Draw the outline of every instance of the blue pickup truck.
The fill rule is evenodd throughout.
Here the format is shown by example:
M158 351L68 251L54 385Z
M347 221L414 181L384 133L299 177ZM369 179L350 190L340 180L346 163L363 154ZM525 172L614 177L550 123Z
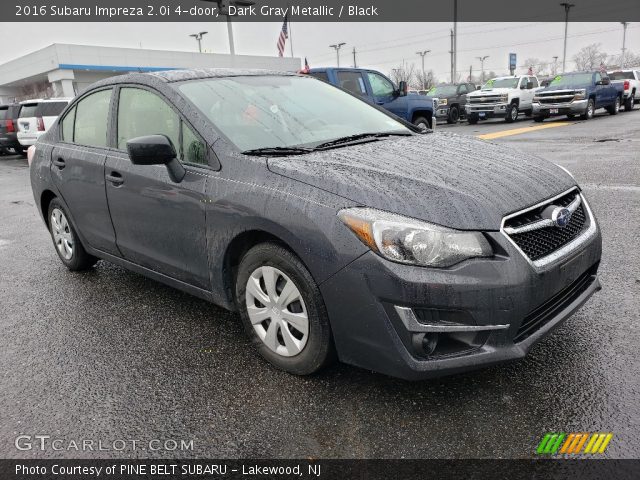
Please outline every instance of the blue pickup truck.
M373 70L353 68L315 68L309 70L309 74L319 79L332 84L363 98L371 103L381 107L421 128L431 128L435 126L433 122L434 99L420 95L407 95L408 90L406 82L402 82L397 86L389 79L379 72Z
M625 92L622 84L612 83L607 75L597 72L577 72L558 75L551 81L547 87L537 92L534 97L532 107L534 120L541 123L546 118L554 116L565 115L570 119L579 114L581 119L586 120L591 119L597 109L604 108L612 115L617 115Z

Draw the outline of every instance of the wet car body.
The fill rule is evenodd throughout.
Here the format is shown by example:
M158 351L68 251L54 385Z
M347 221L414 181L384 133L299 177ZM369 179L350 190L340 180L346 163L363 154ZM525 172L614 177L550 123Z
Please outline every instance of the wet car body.
M54 197L63 202L87 252L230 309L238 308L232 285L243 252L261 242L276 242L294 253L307 268L321 292L340 361L410 380L449 374L524 356L533 344L570 315L598 289L597 269L601 253L600 233L594 217L573 178L557 166L538 158L526 158L500 146L448 134L417 134L356 143L301 155L260 156L241 153L202 112L175 89L174 84L191 80L240 76L289 74L247 71L204 70L130 75L101 81L84 94L131 85L155 92L173 106L206 144L207 165L184 165L185 176L179 183L173 180L164 165L132 165L126 152L116 147L115 131L105 148L83 148L61 141L58 123L40 139L31 168L32 187L38 208L47 220L47 205ZM338 217L341 210L366 206L457 230L482 232L494 253L488 258L471 258L443 269L397 263L377 254L359 240ZM581 224L554 250L533 261L522 248L536 248L535 238L516 242L505 229L521 229L532 222L547 221L547 210L557 204L582 211ZM122 176L123 183L113 184L114 172Z

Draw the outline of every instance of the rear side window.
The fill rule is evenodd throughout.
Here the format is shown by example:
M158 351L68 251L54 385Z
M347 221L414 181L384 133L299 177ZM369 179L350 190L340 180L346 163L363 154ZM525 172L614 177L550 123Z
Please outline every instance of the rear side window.
M325 72L313 72L315 73L310 73L310 75L316 78L325 82L329 83L329 81L328 74Z
M66 142L72 143L74 140L74 127L76 112L75 106L64 118L62 121L62 140Z
M22 105L20 113L20 117L23 118L35 117L36 116L36 112L38 105L37 103L33 104L26 104Z
M354 94L359 95L366 95L366 91L363 79L361 73L359 72L342 71L337 73L338 82L340 87Z
M67 102L44 102L39 104L36 110L35 117L54 117L60 115L64 109L67 105Z
M159 134L167 136L174 145L176 152L180 152L180 118L166 102L157 95L146 90L135 88L121 88L118 112L118 149L126 150L126 142L137 137Z
M89 95L78 102L75 112L74 143L90 146L105 147L108 145L107 136L108 117L112 91L112 89L99 91Z

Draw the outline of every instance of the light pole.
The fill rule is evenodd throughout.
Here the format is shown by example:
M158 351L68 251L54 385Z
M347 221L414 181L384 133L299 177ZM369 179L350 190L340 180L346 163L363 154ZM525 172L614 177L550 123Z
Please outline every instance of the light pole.
M552 58L554 59L553 66L553 74L554 76L557 75L557 64L558 56L553 56Z
M208 33L209 32L204 31L196 34L192 34L188 36L193 37L197 40L198 44L199 52L202 53L201 41L204 35Z
M416 54L421 56L422 72L422 89L426 91L426 85L425 64L425 58L426 54L431 52L431 50L423 50L425 51L420 51L416 52Z
M482 56L476 57L481 63L481 83L484 84L484 61L489 57L487 54L486 56Z
M576 5L574 4L564 2L559 4L564 7L565 11L565 20L564 43L563 54L562 73L566 72L566 58L567 40L568 26L569 10Z
M334 44L329 46L329 48L334 48L336 52L337 60L337 67L341 66L340 65L340 57L339 52L342 47L343 46L347 44L344 42L339 42L341 43Z
M624 68L625 64L626 43L626 33L629 22L620 22L623 26L623 36L622 51L621 64L621 68Z
M229 44L230 54L235 56L235 49L233 33L233 28L231 20L230 22L229 6L250 6L255 4L255 0L201 0L209 2L217 3L219 13L226 16L226 20L228 33Z

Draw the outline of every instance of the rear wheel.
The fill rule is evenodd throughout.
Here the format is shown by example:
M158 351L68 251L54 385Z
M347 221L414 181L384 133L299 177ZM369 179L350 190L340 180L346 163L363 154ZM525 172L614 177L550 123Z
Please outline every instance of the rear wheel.
M79 271L86 270L94 266L98 259L86 252L76 232L62 203L56 197L49 203L48 214L48 221L50 231L57 254L64 265L71 271Z
M595 109L594 99L589 99L585 111L581 116L582 121L583 120L588 120L592 118L593 118Z
M610 115L617 115L619 112L621 103L620 98L621 97L616 97L616 99L613 106L609 107L607 110Z
M511 123L516 121L518 117L518 106L513 103L508 106L505 119L507 123Z
M450 107L447 119L447 123L452 124L458 123L460 116L458 106L454 105Z
M336 357L327 313L319 288L304 265L293 253L277 244L265 243L252 248L241 261L236 281L236 301L246 332L260 355L276 367L296 375L306 375L316 372Z
M634 109L635 105L634 96L635 98L635 92L634 92L627 97L624 103L625 112L626 111L630 111Z

